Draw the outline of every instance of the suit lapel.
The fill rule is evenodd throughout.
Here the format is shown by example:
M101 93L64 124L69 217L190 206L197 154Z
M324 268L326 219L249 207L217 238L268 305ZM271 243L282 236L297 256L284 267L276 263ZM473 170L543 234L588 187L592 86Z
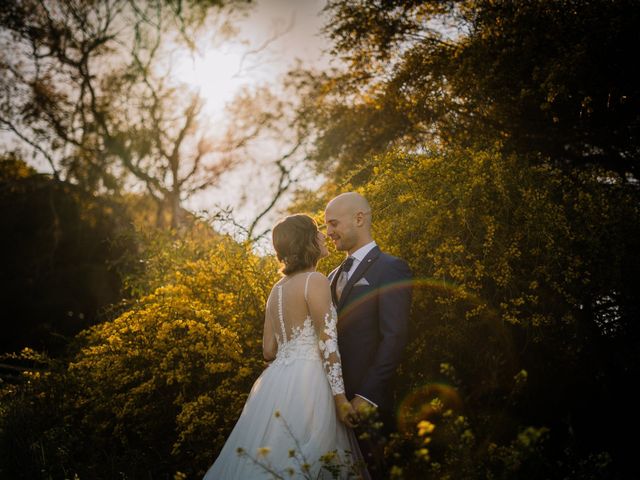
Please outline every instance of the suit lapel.
M333 270L329 275L330 285L333 304L337 306L338 302L337 301L336 291L337 273L338 269L339 271L339 266Z
M380 255L380 250L378 246L375 246L364 258L360 263L348 281L343 290L337 307L339 311L344 304L353 286L364 274ZM332 289L334 293L334 300L335 298L335 289L334 282L332 282Z

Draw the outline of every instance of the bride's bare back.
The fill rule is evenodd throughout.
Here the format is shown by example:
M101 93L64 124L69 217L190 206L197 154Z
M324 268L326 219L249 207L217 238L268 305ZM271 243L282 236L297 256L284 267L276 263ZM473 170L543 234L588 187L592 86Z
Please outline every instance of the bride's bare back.
M332 303L329 281L325 276L317 272L302 272L284 278L274 285L267 301L263 342L265 359L271 360L283 354L289 344L303 337L307 346L312 348L309 352L320 356L334 395L343 394L344 390L337 340L337 315ZM312 340L314 344L309 344L308 340Z

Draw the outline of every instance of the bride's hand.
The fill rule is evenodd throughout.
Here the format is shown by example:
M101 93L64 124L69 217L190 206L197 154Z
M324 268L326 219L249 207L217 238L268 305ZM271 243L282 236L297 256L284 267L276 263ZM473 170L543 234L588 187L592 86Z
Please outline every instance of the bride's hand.
M346 425L351 428L355 428L357 424L356 420L357 418L357 413L354 408L344 395L337 395L335 398L338 416L340 421Z

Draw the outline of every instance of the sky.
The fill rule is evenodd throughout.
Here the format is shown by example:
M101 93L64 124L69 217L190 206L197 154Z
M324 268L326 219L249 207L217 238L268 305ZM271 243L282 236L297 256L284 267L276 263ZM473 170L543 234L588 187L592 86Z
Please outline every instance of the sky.
M225 122L224 106L243 88L254 88L265 83L277 86L282 76L298 62L316 66L329 64L329 57L326 53L328 42L320 33L324 20L321 13L325 0L262 0L255 3L240 20L232 22L238 29L237 35L223 43L217 42L214 33L204 36L195 53L185 56L176 64L175 71L179 80L200 91L207 101L205 108L206 114L214 122ZM264 142L249 152L252 158L249 162L223 176L219 186L189 199L184 205L192 211L213 213L218 207L230 207L237 222L248 225L258 212L268 205L271 198L269 193L274 191L275 169L269 167L269 161L281 154L276 143ZM294 173L303 186L313 188L319 185L322 179L314 172L302 165L298 165ZM259 231L265 230L282 215L282 211L291 197L286 195L276 205L275 209L262 220ZM268 242L262 241L260 247L269 249Z
M219 113L223 107L241 87L254 85L261 82L277 82L279 76L292 67L297 59L316 66L329 58L322 52L327 46L327 40L319 33L324 20L321 13L325 0L260 0L231 19L232 26L238 29L237 33L227 40L221 40L215 31L204 32L196 52L179 59L174 68L179 79L197 88L207 98L211 114Z

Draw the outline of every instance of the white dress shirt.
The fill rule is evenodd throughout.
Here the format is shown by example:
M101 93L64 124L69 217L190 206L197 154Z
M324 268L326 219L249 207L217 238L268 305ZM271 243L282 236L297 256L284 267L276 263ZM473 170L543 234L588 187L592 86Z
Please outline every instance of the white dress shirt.
M361 262L372 249L377 245L375 241L371 241L371 242L363 246L350 255L354 260L350 270L349 270L347 279L348 278L349 280Z

